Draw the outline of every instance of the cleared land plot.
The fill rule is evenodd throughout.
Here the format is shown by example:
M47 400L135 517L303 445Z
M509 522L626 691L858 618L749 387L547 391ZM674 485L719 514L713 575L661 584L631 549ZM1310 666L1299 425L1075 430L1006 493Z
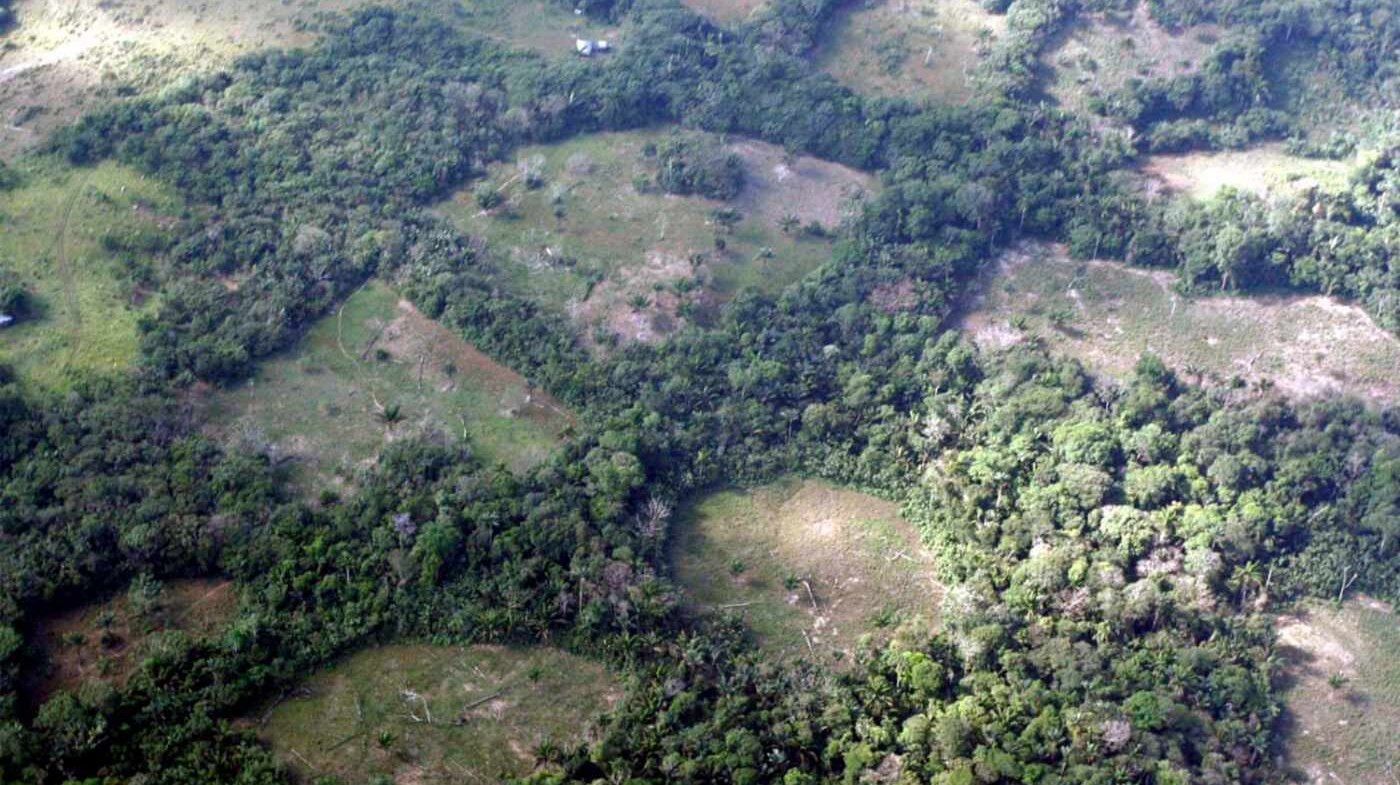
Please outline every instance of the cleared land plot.
M1052 348L1081 360L1093 372L1116 377L1128 377L1141 354L1154 353L1187 378L1266 380L1295 398L1348 394L1375 401L1393 401L1400 392L1400 341L1377 326L1361 309L1322 296L1182 297L1174 291L1174 273L1136 269L1112 262L1071 260L1060 246L1027 242L1007 252L977 287L968 308L955 322L981 345L996 348L1030 337L1042 339Z
M1005 17L987 12L974 0L873 0L846 4L833 21L828 38L816 54L817 65L856 91L880 96L949 103L966 103L975 98L972 76L978 64L1005 30Z
M1088 99L1115 91L1134 79L1153 79L1193 73L1207 57L1221 34L1218 26L1202 25L1179 30L1168 30L1151 18L1147 2L1140 2L1129 12L1081 14L1047 49L1044 60L1049 72L1046 91L1068 109L1085 110Z
M294 477L310 487L312 481L351 480L357 467L373 460L384 443L407 435L429 433L451 440L465 439L487 462L502 462L519 472L546 458L571 420L571 415L542 390L528 389L524 378L487 357L442 326L420 314L388 285L375 280L348 299L340 310L315 324L295 349L264 362L253 378L207 400L212 428L230 441L272 450L272 455L294 461Z
M154 297L133 283L132 269L155 263L150 254L114 249L158 245L184 208L171 190L126 168L110 163L78 170L41 162L21 168L26 184L11 191L0 191L0 266L14 274L33 302L32 314L0 332L0 361L14 366L23 377L42 386L61 388L76 371L113 371L126 367L138 350L137 320L155 308Z
M764 4L764 0L681 0L684 4L698 13L722 23L737 22L742 21L746 18L756 9Z
M1400 774L1400 636L1400 620L1382 603L1363 598L1338 607L1314 602L1299 614L1279 619L1279 627L1284 713L1281 719L1284 760L1296 781L1324 785L1365 785L1394 782Z
M496 782L503 776L523 776L535 766L537 746L547 741L561 746L582 743L591 721L620 698L621 691L605 669L597 663L548 648L459 647L396 644L365 651L310 679L294 697L275 706L258 731L295 773L306 780L331 774L349 782L365 782L375 776L393 777L396 782L430 784Z
M61 689L76 691L85 682L103 682L116 686L124 685L147 653L160 647L164 635L178 630L195 639L219 634L236 613L238 605L237 591L230 582L219 580L182 580L165 583L153 603L138 608L125 593L105 602L82 607L39 622L34 639L44 654L45 662L28 686L32 694L41 700Z
M41 143L53 129L69 124L90 108L115 100L125 91L152 88L182 74L225 66L238 56L264 48L302 46L313 42L326 22L342 13L373 4L418 11L458 27L465 33L483 35L516 47L573 57L575 36L602 37L610 32L552 2L541 0L336 0L255 0L248 2L224 0L20 0L15 7L18 23L0 45L0 156L7 157Z
M816 481L793 479L746 491L723 491L700 498L681 513L671 557L678 580L702 611L741 613L763 646L783 656L811 656L823 662L851 654L862 634L888 632L903 624L933 624L941 594L932 558L911 526L898 516L896 504Z
M1149 189L1185 194L1197 199L1209 199L1226 187L1263 196L1288 195L1313 184L1328 191L1345 188L1354 163L1303 158L1286 154L1279 144L1268 144L1245 150L1149 156L1139 169L1147 179Z
M667 195L651 185L657 163L643 152L668 136L667 129L601 134L554 145L524 148L515 163L493 167L483 185L500 193L504 203L486 211L470 191L461 192L438 208L464 231L485 241L499 262L502 286L573 318L585 343L600 336L625 341L656 341L683 323L687 313L697 317L746 286L775 292L830 259L830 240L791 228L786 232L779 226L785 216L834 228L852 202L876 185L867 174L806 157L788 158L779 148L753 141L735 142L730 148L744 159L749 179L744 190L731 204L698 197ZM737 209L743 218L729 230L716 224L712 215L720 208Z

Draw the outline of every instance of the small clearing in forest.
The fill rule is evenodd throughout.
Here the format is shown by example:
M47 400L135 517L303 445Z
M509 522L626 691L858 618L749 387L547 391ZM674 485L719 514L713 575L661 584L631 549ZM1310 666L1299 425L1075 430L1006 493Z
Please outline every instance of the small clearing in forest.
M792 479L745 491L718 491L688 505L679 517L671 554L676 576L700 611L740 614L764 646L784 656L809 656L820 662L849 659L863 634L887 635L905 624L931 629L943 591L935 576L933 559L910 524L899 517L896 504L813 480Z
M260 720L257 733L304 780L330 775L347 782L364 782L378 775L428 785L465 785L527 775L537 766L536 750L546 741L566 748L586 741L591 722L621 698L621 690L603 665L550 648L538 647L391 645L360 652L302 684L288 699L274 705Z
M519 150L516 163L493 166L482 184L459 193L437 208L463 231L482 240L494 255L502 287L573 319L583 342L598 349L616 343L658 341L690 320L704 321L717 306L747 286L775 293L830 259L832 233L876 185L875 179L856 170L807 157L787 155L781 148L751 140L730 140L726 147L743 161L747 178L743 190L731 202L661 192L654 183L657 167L654 151L673 131L665 129L600 134ZM499 203L484 209L480 196L493 191ZM729 226L716 219L721 210L735 211Z
M1005 31L1005 16L989 13L974 0L875 0L845 4L832 22L826 39L816 54L816 65L859 92L885 97L960 104L976 99L973 77L978 66Z
M84 683L100 682L119 687L136 671L141 661L149 654L171 645L169 636L178 632L195 639L219 634L236 613L238 605L237 589L227 580L173 580L150 592L131 590L104 602L84 606L40 621L33 636L45 659L28 686L39 701L61 690L77 691Z
M764 4L765 0L681 0L685 5L700 14L721 23L729 23L742 22L755 10Z
M1392 782L1400 775L1400 683L1400 624L1390 608L1374 599L1360 598L1339 607L1314 601L1296 613L1279 619L1279 649L1283 663L1280 682L1284 711L1278 723L1282 738L1282 762L1296 781L1317 785L1369 785Z
M1393 401L1400 392L1400 340L1375 324L1360 308L1324 296L1205 296L1189 298L1177 294L1173 272L1135 268L1114 262L1072 260L1062 246L1027 242L1007 251L976 285L967 307L954 321L979 344L993 350L1031 337L1042 340L1055 350L1079 359L1094 373L1126 379L1143 353L1154 353L1189 380L1267 382L1291 397L1301 399L1348 394L1374 402Z
M466 443L487 462L501 462L519 472L545 459L574 420L559 402L419 312L383 282L373 281L350 297L340 310L319 320L294 349L264 361L252 378L206 399L212 430L230 443L270 453L276 461L291 461L294 475L308 490L320 490L320 484L353 483L356 467L373 461L384 444L416 434Z
M1139 169L1148 181L1148 191L1165 190L1203 200L1213 197L1223 188L1227 187L1264 197L1288 195L1314 185L1327 191L1344 188L1354 163L1303 158L1284 153L1281 144L1268 144L1244 150L1224 151L1148 156Z

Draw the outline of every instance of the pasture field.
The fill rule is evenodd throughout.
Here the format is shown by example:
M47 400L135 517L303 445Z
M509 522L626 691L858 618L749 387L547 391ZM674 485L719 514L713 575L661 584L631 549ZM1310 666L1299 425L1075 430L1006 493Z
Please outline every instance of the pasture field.
M935 621L942 590L936 580L932 557L910 524L900 518L893 503L817 481L791 478L771 485L748 490L725 490L702 497L681 511L672 548L672 561L677 579L701 612L740 613L763 646L783 657L809 656L818 662L848 661L864 634L888 635L904 624L929 630Z
M1114 262L1071 260L1060 246L1026 242L1008 251L978 284L966 310L954 320L981 346L994 349L1027 339L1042 340L1054 350L1075 357L1100 376L1127 378L1142 353L1155 353L1188 380L1209 379L1222 382L1238 377L1250 383L1267 382L1296 399L1348 393L1373 402L1393 401L1400 392L1400 340L1375 324L1361 309L1323 296L1205 296L1188 299L1175 292L1175 273L1134 268Z
M1281 721L1284 763L1295 781L1312 785L1368 785L1393 782L1400 774L1400 692L1400 626L1392 609L1375 600L1360 598L1339 606L1314 602L1294 614L1280 619L1281 690L1285 708Z
M1223 32L1215 25L1201 25L1179 30L1168 30L1152 19L1146 1L1137 3L1130 12L1083 13L1047 47L1043 62L1046 67L1045 91L1054 100L1069 109L1086 113L1088 100L1116 91L1133 79L1153 79L1193 73L1200 67Z
M976 98L972 77L978 65L1005 30L1005 17L985 11L975 0L870 0L846 4L836 16L826 40L816 54L817 65L854 90L871 95L925 102L966 103Z
M755 10L764 4L764 0L681 0L684 4L699 13L721 23L728 23L741 22Z
M10 191L0 190L0 265L23 286L32 304L31 314L0 331L0 361L13 366L24 379L44 387L61 390L76 372L112 372L128 366L138 349L137 320L155 309L156 296L135 282L158 263L158 253L185 207L172 190L125 167L109 162L90 168L75 169L43 159L18 167L23 183Z
M1280 144L1266 144L1242 150L1208 151L1179 154L1148 156L1140 168L1150 190L1163 190L1201 200L1209 199L1226 187L1264 197L1290 195L1312 184L1329 191L1345 189L1355 162L1349 162L1302 158L1285 153Z
M0 40L0 157L8 158L41 144L54 129L70 124L87 111L138 91L154 88L182 75L227 66L238 56L269 48L306 46L314 41L326 24L360 7L379 4L432 16L469 34L482 35L514 47L562 56L573 56L574 36L603 37L613 33L546 0L251 0L19 0L15 5L18 25Z
M238 596L233 584L222 580L178 580L164 584L153 595L124 593L106 601L84 606L39 622L33 638L44 656L43 664L27 685L31 695L41 700L61 689L75 691L87 683L102 683L117 687L124 685L146 655L166 645L168 636L178 632L195 639L218 635L237 612Z
M309 490L337 481L352 481L357 467L372 462L384 444L408 435L429 434L451 441L467 442L481 458L522 471L547 457L573 417L544 391L528 388L524 378L487 357L441 325L423 316L384 282L372 281L345 301L343 307L314 324L295 349L262 362L253 378L206 399L212 429L227 441L249 443L293 464L293 476Z
M502 776L523 776L535 768L538 748L547 742L564 747L584 742L591 722L621 697L621 690L602 665L549 648L461 647L392 644L360 652L306 682L292 697L272 707L258 727L259 734L299 777L307 781L330 774L348 782L365 782L379 775L397 782L442 785L501 781Z
M666 128L601 134L553 145L521 149L515 163L493 166L483 185L459 193L438 208L463 231L484 241L499 262L502 286L573 318L585 343L658 340L690 318L702 319L710 309L746 286L775 291L795 281L830 258L830 240L792 227L782 228L785 217L834 229L857 200L876 186L872 178L851 169L805 157L788 157L777 147L745 139L728 145L745 162L746 188L730 203L700 197L665 194L651 184L657 164L646 152L672 132ZM716 223L715 212L723 208L737 210L740 219L730 228ZM486 210L477 195L483 189L498 193L501 204Z

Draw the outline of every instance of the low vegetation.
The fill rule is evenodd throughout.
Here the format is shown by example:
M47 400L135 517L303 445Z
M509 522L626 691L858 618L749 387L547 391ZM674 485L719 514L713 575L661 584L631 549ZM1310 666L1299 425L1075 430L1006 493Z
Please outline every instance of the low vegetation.
M816 56L819 66L853 89L876 96L948 103L966 103L977 95L975 76L981 63L1005 28L1004 17L987 12L974 0L872 0L844 5Z
M1400 625L1393 611L1383 603L1363 597L1340 606L1312 602L1295 614L1279 619L1283 713L1280 722L1283 732L1281 748L1287 765L1298 782L1358 785L1392 782L1400 775L1400 739L1395 732L1400 726Z
M344 782L409 782L427 785L488 782L529 773L548 750L570 748L585 741L590 723L622 695L610 673L596 663L549 648L461 647L395 644L364 650L305 682L291 696L275 705L259 723L258 732L293 771L306 780L331 775Z
M214 393L206 400L212 429L237 449L270 453L275 459L292 461L293 474L304 488L352 482L360 467L371 465L385 443L420 435L467 445L487 463L501 462L520 472L546 458L573 417L547 393L529 385L523 377L497 363L417 311L385 283L374 281L348 299L342 307L313 326L297 348L262 363L254 377L228 390Z
M572 318L582 339L597 346L619 341L657 341L686 321L704 320L719 304L747 286L774 293L831 258L829 235L847 215L848 205L873 189L872 179L851 169L805 157L788 156L774 146L744 139L706 152L722 169L704 185L674 184L680 191L704 188L732 200L665 194L659 158L676 144L670 129L644 131L602 134L554 145L522 148L515 164L495 166L482 185L458 195L438 209L496 253L501 284L518 295ZM688 143L701 151L718 145L717 137Z
M888 635L903 624L915 625L923 636L933 628L942 591L931 558L911 526L898 516L896 504L813 480L790 479L746 491L723 491L707 495L682 510L671 554L677 580L702 611L740 615L766 650L789 657L808 656L826 664L852 655L864 634Z
M98 685L120 689L145 657L170 646L170 636L177 633L194 640L220 635L237 610L238 596L236 587L224 580L178 580L165 583L140 575L125 591L109 601L82 606L40 621L34 636L42 650L39 663L28 684L30 695L38 704L60 690L75 692Z
M1210 151L1148 156L1141 167L1149 189L1163 189L1202 200L1214 197L1223 188L1230 188L1264 197L1295 194L1300 190L1315 186L1333 192L1346 188L1352 167L1345 162L1305 158L1288 154L1277 144L1262 144L1244 150Z
M756 9L763 5L766 0L682 0L686 6L720 23L732 23L744 20Z
M9 278L23 295L23 309L14 324L0 329L0 361L10 365L24 378L43 387L62 388L83 372L111 373L128 367L138 347L137 321L144 315L154 313L157 296L150 288L160 265L159 256L171 241L171 232L184 208L171 189L126 167L108 163L89 168L72 168L41 161L19 168L20 186L0 192L0 277Z
M1400 382L1393 370L1400 366L1400 339L1378 327L1361 309L1319 296L1187 296L1180 293L1172 273L1131 268L1112 262L1072 260L1057 246L1026 243L1006 253L980 284L958 324L981 345L995 348L1028 339L1041 340L1054 350L1076 358L1094 371L1121 379L1130 376L1141 354L1154 353L1185 377L1220 383L1235 379L1271 385L1294 397L1317 398L1347 393L1382 405L1400 393Z

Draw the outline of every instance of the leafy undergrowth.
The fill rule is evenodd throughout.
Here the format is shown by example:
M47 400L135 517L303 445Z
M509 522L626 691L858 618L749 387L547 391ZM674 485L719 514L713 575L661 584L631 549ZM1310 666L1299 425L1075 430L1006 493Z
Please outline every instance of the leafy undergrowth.
M29 313L7 328L0 329L0 362L12 365L26 380L51 388L63 388L78 372L110 372L126 367L138 349L137 322L141 315L153 312L156 298L136 282L154 269L157 253L169 241L168 233L183 205L167 188L124 167L109 163L77 170L43 161L21 167L22 186L0 193L0 271L5 271L28 293Z
M651 184L657 164L645 151L669 137L669 129L652 130L601 134L554 145L529 147L519 151L517 163L494 166L482 186L458 194L438 208L464 231L481 238L498 254L503 286L573 318L584 341L653 341L674 330L689 314L697 318L745 286L777 291L830 259L830 241L783 220L835 228L852 201L874 187L872 178L847 168L809 158L785 156L780 148L744 139L728 147L745 162L746 186L732 202L662 193ZM715 222L714 212L726 208L736 210L741 218L729 230ZM494 191L501 204L482 208L479 195Z
M1360 785L1395 782L1400 773L1400 661L1400 625L1391 609L1378 602L1363 598L1339 607L1313 602L1298 614L1280 619L1280 651L1282 662L1282 694L1285 710L1281 720L1285 762L1296 779L1303 782Z
M1007 252L978 287L969 308L956 323L984 347L996 348L1033 338L1079 360L1097 374L1126 379L1143 353L1154 353L1187 377L1226 381L1238 377L1249 382L1265 381L1297 399L1348 393L1373 401L1392 401L1400 391L1400 340L1378 327L1361 309L1322 296L1206 296L1189 299L1176 293L1173 273L1132 268L1114 262L1071 260L1059 246L1027 242Z
M549 648L457 647L394 644L361 652L307 681L291 698L274 706L260 724L259 734L293 771L307 780L332 774L347 782L367 782L380 775L397 781L429 784L490 782L530 772L543 745L569 746L584 742L591 722L621 697L619 686L600 664Z
M384 443L412 434L434 434L449 440L466 440L486 462L501 462L520 472L546 458L572 420L572 415L545 392L530 387L522 376L496 362L416 310L387 285L374 280L350 297L341 309L317 322L294 349L262 363L254 377L207 400L212 428L230 442L294 461L294 476L308 491L337 477L352 480L356 466L373 460Z
M822 663L849 657L865 633L890 633L903 624L927 626L935 621L941 593L931 556L893 503L812 480L791 479L747 491L721 491L699 499L681 512L671 555L676 577L702 611L740 613L763 646L779 656L810 656Z
M833 22L826 40L817 54L817 64L847 86L864 93L886 97L950 103L967 103L977 97L972 75L997 38L1005 32L1005 17L985 11L973 0L878 0L871 2L846 4Z
M179 580L162 585L137 581L128 592L105 602L84 606L39 622L34 637L43 654L42 666L33 674L28 688L39 701L59 690L77 691L86 684L98 683L123 686L147 653L161 648L168 635L178 631L194 639L218 634L237 611L239 597L231 582L219 580Z

